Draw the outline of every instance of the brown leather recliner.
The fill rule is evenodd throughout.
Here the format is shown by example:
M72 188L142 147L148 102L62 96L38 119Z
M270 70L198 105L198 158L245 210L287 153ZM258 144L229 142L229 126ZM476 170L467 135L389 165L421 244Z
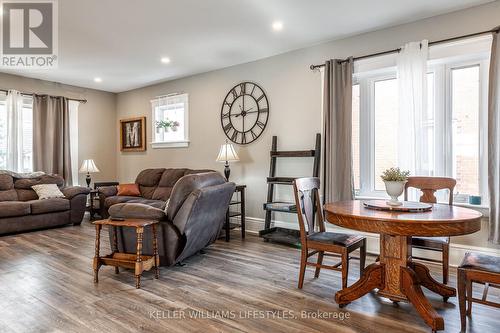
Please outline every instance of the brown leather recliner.
M209 172L184 176L174 184L166 211L143 203L126 203L113 205L109 210L111 217L156 219L160 221L158 232L158 239L160 262L161 266L171 266L195 254L212 243L217 239L224 222L228 206L235 189L235 184L226 182L225 178L218 172ZM132 228L119 228L118 235L118 247L121 252L136 252L136 233ZM151 227L144 230L143 253L147 255L152 255ZM113 245L113 234L110 229L110 240Z

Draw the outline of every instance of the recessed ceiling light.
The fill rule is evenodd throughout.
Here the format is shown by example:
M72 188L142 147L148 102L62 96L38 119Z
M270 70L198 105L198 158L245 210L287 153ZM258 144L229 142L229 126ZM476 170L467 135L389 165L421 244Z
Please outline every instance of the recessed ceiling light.
M272 27L274 31L281 31L283 28L283 23L280 21L275 21L272 23Z
M169 63L170 63L170 58L166 57L162 57L161 60L161 62L166 64Z
M95 77L94 80L94 82L98 83L102 82L102 78L98 77Z

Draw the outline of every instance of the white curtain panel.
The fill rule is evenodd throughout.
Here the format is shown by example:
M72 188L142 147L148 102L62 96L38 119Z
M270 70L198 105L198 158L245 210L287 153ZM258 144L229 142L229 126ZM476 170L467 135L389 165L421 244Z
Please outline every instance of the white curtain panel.
M490 212L489 217L490 221L489 240L496 244L500 244L500 41L499 32L493 34L492 50L491 51L489 75L489 92L488 115L488 181L490 205Z
M6 99L7 122L6 131L6 166L8 170L16 172L24 172L23 165L23 108L23 99L20 92L13 90L9 90Z
M424 176L429 175L428 149L430 149L430 142L423 123L427 109L427 63L429 51L427 39L420 42L410 42L403 46L397 58L397 70L399 89L398 140L398 166L403 169L410 171L412 175Z

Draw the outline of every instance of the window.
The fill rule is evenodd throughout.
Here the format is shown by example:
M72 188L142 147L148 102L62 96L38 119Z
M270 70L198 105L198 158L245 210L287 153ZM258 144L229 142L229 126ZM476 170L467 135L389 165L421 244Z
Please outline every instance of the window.
M473 57L450 57L428 62L427 91L428 101L426 118L422 120L421 131L422 138L416 138L430 143L426 155L422 158L420 175L443 176L457 178L455 202L466 202L468 195L481 195L485 199L487 195L486 150L484 144L486 140L487 73L488 67L486 54L477 55ZM353 91L353 163L355 192L359 196L385 196L385 187L379 176L387 168L398 165L398 83L394 66L383 69L354 74Z
M188 94L176 94L174 95L160 96L152 101L153 137L152 148L158 148L181 147L187 147L189 142L188 135Z
M23 142L22 153L22 172L29 172L33 171L33 140L32 136L33 128L32 103L32 98L28 96L24 96L22 102L22 138ZM6 93L0 93L0 169L8 169L7 156L7 118L6 97Z

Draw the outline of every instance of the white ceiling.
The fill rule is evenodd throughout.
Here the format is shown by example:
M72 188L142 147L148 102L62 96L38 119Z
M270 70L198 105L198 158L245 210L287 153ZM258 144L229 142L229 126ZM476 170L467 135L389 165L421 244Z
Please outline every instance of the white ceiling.
M59 68L50 70L6 71L6 72L79 86L115 92L124 91L163 81L252 61L325 41L379 29L486 3L491 0L320 0L150 0L143 1L119 0L59 0ZM276 34L271 27L274 20L281 20L284 26L282 31ZM171 59L171 64L162 64L159 59L166 56ZM94 77L102 77L102 83L94 83Z

